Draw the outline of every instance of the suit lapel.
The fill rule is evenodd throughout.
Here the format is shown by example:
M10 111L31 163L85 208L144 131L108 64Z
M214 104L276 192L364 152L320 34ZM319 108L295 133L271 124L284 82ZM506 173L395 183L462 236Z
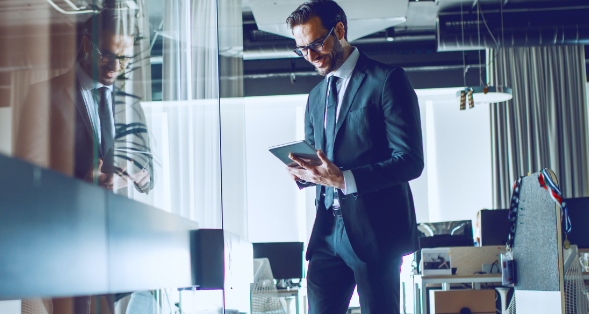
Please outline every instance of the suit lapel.
M362 71L361 65L362 55L358 61L356 68L359 71L354 70L346 91L343 98L337 123L336 125L335 134L336 138L339 130L345 119L353 101L364 79L365 75Z
M81 87L78 81L77 76L75 79L74 88L68 88L68 94L73 101L76 108L77 112L81 119L84 125L86 130L92 139L95 135L90 120L89 113L82 95Z
M317 121L314 126L315 130L318 130L318 137L316 140L316 149L317 147L317 142L319 142L319 146L318 148L324 151L324 138L325 108L327 100L327 82L325 79L320 83L319 92L319 97L318 102L315 106L316 109L315 116L318 117Z

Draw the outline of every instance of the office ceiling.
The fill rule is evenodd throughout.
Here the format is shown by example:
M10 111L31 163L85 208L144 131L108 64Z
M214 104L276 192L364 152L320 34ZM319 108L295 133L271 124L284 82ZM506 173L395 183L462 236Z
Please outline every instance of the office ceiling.
M584 0L453 0L409 1L405 0L407 4L406 21L397 25L379 30L356 40L351 43L369 56L382 62L401 66L406 69L415 86L419 88L450 87L462 86L464 78L478 84L480 77L484 78L485 56L484 51L458 51L438 52L437 20L439 15L456 14L476 14L478 8L488 19L484 22L497 25L498 21L491 20L502 11L504 16L512 20L503 21L506 25L517 20L522 16L531 12L542 12L542 18L549 22L564 20L575 10L589 10L589 2ZM296 58L292 50L295 44L292 39L260 30L251 3L258 0L242 0L244 28L244 71L246 78L246 95L250 90L252 95L262 95L266 93L281 93L276 90L265 90L264 86L281 80L287 85L283 93L305 93L322 79L314 74L314 69L301 58ZM464 75L464 65L470 66L470 70ZM489 30L481 26L481 33ZM498 31L494 29L495 37Z
M576 0L446 0L414 1L400 0L407 4L405 15L405 21L396 25L379 29L360 37L355 36L350 40L360 39L357 43L378 42L378 39L390 42L407 40L416 41L435 41L437 21L440 14L456 13L462 10L464 14L476 14L478 8L483 13L498 12L503 11L504 14L515 12L550 11L553 16L566 16L573 9L589 9L589 2ZM245 52L253 52L265 42L273 42L273 50L278 52L279 40L284 38L263 34L268 33L285 36L282 29L264 27L267 23L261 26L257 16L266 16L261 13L266 7L256 7L258 2L273 3L261 0L243 0L244 24L249 26L244 27L244 37L246 41ZM284 21L288 13L277 14L277 10L268 10L268 14L272 16L272 23L282 22L283 28L285 28ZM355 20L358 25L363 19L370 20L365 13L358 13ZM396 6L403 7L398 0L380 0L380 2L394 2ZM290 2L301 2L294 0L283 0ZM251 59L246 53L245 59ZM350 25L349 33L353 32ZM342 1L343 6L347 1ZM272 58L269 54L265 57ZM374 8L380 8L376 4ZM278 53L276 57L282 57ZM381 13L380 17L385 17Z
M342 0L337 1L347 14L348 30L348 39L352 41L373 33L405 22L408 5L407 0L365 0L361 1L353 0ZM249 7L255 19L257 25L260 30L292 38L292 34L285 24L285 17L301 4L301 0L275 0L271 1L263 0L249 0Z

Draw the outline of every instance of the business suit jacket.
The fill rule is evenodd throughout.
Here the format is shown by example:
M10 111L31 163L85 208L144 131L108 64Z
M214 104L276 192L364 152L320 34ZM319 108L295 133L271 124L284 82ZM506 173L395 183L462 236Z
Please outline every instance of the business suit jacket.
M361 53L341 103L334 144L334 163L342 170L352 170L358 192L347 196L338 190L345 229L355 254L362 260L368 262L398 257L419 250L414 204L408 181L419 177L424 167L422 136L419 109L416 95L403 69L379 63ZM309 94L305 118L305 139L316 148L324 150L324 127L327 80L323 80ZM331 230L334 221L332 213L324 208L321 186L317 186L317 213L306 257L310 259L316 246Z
M75 68L66 73L46 81L31 85L26 100L22 107L20 115L21 119L18 125L15 147L15 155L33 163L59 171L83 180L93 168L95 155L103 159L104 155L100 150L100 145L94 145L94 133L81 91L78 79L75 74ZM151 160L146 168L151 176L150 189L154 187L153 166ZM143 119L143 113L141 109L139 116ZM107 154L113 154L112 148Z

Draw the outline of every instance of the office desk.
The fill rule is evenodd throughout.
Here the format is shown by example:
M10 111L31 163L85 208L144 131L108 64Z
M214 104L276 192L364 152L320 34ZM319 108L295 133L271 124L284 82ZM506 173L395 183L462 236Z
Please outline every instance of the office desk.
M289 289L278 289L278 296L286 298L293 297L295 298L296 314L299 314L299 288L291 288ZM289 308L289 304L287 301L287 308Z
M480 283L501 283L502 279L501 274L485 274L483 275L471 275L467 276L461 275L425 276L419 275L413 275L414 283L414 313L429 314L429 298L426 287L427 284L442 284L442 290L450 290L450 284L455 283L473 283L473 289L480 289Z

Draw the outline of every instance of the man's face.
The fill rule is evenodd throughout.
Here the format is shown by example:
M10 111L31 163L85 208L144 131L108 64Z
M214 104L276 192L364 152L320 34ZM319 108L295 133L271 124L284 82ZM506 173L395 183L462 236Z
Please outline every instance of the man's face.
M115 83L116 79L125 69L129 65L125 61L120 59L120 57L129 57L133 55L133 48L134 40L132 36L118 35L110 33L105 33L99 39L97 44L93 45L87 37L85 45L86 51L89 52L89 60L96 60L98 69L97 78L98 82L105 85L112 85Z
M328 38L327 38L323 44L323 50L319 52L316 52L310 49L307 50L308 53L305 59L315 66L318 73L324 76L331 72L335 71L343 62L344 51L342 46L336 35L336 29ZM313 17L306 23L293 27L293 33L297 46L303 47L315 42L321 42L330 31L323 27L322 23L319 17Z

